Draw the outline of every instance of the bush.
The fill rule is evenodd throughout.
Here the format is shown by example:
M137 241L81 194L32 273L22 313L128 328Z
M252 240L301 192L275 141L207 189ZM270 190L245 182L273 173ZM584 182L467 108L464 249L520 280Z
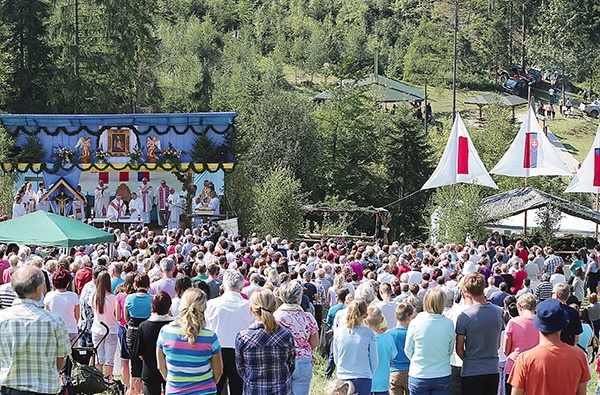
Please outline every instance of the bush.
M305 203L306 194L301 192L301 184L299 180L293 177L292 172L286 167L274 167L266 176L263 182L254 184L252 195L253 199L248 221L252 229L262 235L271 234L294 240L303 227L304 212L302 207Z

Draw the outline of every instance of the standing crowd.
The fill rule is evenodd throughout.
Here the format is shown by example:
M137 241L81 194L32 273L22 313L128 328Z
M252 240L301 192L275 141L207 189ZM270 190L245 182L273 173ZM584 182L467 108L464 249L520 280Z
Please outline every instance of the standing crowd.
M585 394L600 325L598 245L595 250L574 252L569 269L551 247L525 246L521 240L505 247L501 235L492 233L485 243L420 245L348 243L335 240L295 243L267 235L264 239L221 233L214 228L170 229L157 234L142 226L123 232L114 229L115 243L76 247L65 257L58 250L39 246L1 245L0 252L0 391L2 395L58 394L62 384L58 374L73 346L93 346L99 348L93 364L110 378L117 358L121 361L123 381L129 394L221 394L226 385L229 395L272 394L309 395L317 346L328 361L324 376L333 379L326 391L330 394L413 394L516 395L525 394ZM585 297L590 305L581 309Z

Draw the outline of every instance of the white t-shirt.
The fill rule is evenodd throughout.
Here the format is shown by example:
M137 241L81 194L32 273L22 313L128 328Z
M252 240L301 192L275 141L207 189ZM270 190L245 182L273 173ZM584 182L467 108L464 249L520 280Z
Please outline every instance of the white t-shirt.
M44 298L44 305L51 311L61 316L66 326L67 332L71 334L78 332L77 327L77 322L75 318L75 312L74 314L75 306L79 306L79 299L76 293L69 291L62 292L54 290L46 294Z
M99 322L104 322L109 328L109 334L118 334L118 322L116 319L116 309L117 297L113 294L107 294L105 297L104 311L101 315L95 305L94 295L91 296L91 305L94 311L94 317L91 329L91 333L96 334L100 334L102 335L106 333L106 329Z

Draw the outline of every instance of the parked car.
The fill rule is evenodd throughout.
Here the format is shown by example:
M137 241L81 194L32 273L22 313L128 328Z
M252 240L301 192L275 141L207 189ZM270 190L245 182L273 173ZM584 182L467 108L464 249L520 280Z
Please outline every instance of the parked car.
M527 81L523 79L517 79L509 78L504 82L503 87L504 91L513 95L520 96L527 96L528 92L528 85L529 85Z
M500 77L500 81L504 84L508 79L524 79L529 83L533 85L537 84L541 79L541 72L535 69L531 69L527 72L523 67L517 65L513 65L507 70L501 69L497 72Z
M595 118L599 118L598 117L600 113L600 100L597 100L593 102L588 104L582 102L579 107L581 111L585 112L588 116Z

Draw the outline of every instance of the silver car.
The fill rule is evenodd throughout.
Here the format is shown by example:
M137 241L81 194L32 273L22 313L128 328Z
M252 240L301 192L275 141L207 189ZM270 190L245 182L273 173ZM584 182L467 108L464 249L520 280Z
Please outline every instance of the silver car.
M585 112L589 116L594 118L598 118L598 116L600 113L600 100L597 100L593 102L588 104L582 103L581 102L579 107L581 111Z

